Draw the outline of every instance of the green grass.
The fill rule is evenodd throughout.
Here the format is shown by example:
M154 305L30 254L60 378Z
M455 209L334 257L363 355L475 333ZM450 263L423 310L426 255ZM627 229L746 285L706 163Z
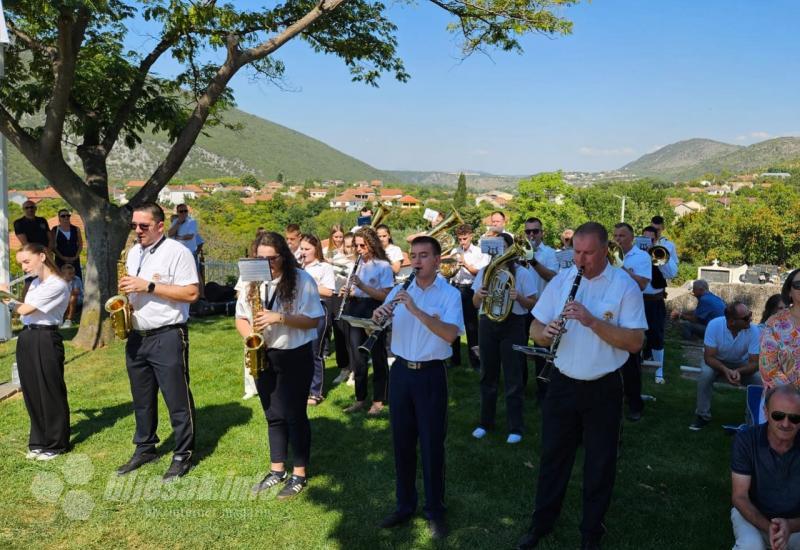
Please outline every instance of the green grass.
M67 383L72 414L73 453L46 463L25 460L28 420L21 397L0 403L0 499L0 546L7 548L58 547L262 547L287 549L326 548L433 548L422 518L392 531L374 527L393 506L394 474L388 418L346 417L340 410L352 400L352 387L335 387L321 406L310 410L313 438L310 488L291 502L278 502L271 493L260 499L247 498L247 488L264 474L268 464L266 425L258 400L241 401L241 344L228 318L191 323L191 383L197 406L197 468L165 492L158 480L167 467L173 443L165 408L160 410L161 460L143 467L135 480L144 491L135 498L108 498L108 484L117 480L112 471L131 456L134 425L121 345L87 353L68 346ZM700 434L687 431L693 416L695 384L677 377L679 358L673 348L668 351L668 385L655 386L647 374L644 391L658 397L648 404L642 422L624 424L624 442L611 509L605 520L610 532L604 540L606 548L722 548L731 546L728 461L730 442L718 425L742 421L744 394L733 390L714 393L714 422ZM447 445L447 506L451 533L444 548L510 548L527 527L532 508L538 465L540 417L530 398L526 412L526 433L520 446L507 446L502 429L477 442L470 435L478 415L477 375L464 369L450 370L450 412ZM557 530L543 548L575 548L579 543L581 469L579 457ZM225 499L209 500L202 483L231 484L245 490ZM5 373L13 359L12 344L0 345L0 367ZM504 424L504 405L500 400L498 422ZM336 375L335 368L327 369L327 381ZM88 519L75 519L83 509Z

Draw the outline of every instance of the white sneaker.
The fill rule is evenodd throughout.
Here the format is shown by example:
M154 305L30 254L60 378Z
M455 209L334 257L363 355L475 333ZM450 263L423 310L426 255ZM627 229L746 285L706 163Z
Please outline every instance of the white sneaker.
M48 461L56 458L61 454L56 452L50 451L42 451L36 456L36 460L41 461Z
M255 393L245 393L242 398L242 400L247 400L259 394Z
M34 450L29 450L25 457L27 459L36 459L38 456L42 451L39 449L32 449Z
M342 369L339 374L339 375L336 376L332 382L332 384L339 384L346 381L349 375L349 371L345 369Z
M348 377L346 384L348 386L355 386L355 384L354 373L351 372Z
M472 433L472 436L477 439L481 439L487 435L487 431L481 427L477 427Z
M507 443L510 444L515 444L519 443L522 439L522 435L518 434L513 434L513 433L508 435L507 439Z
M654 381L655 381L656 384L665 384L665 381L664 377L660 376L656 376Z
M68 328L72 327L72 323L73 324L71 320L66 320L59 326L62 328Z

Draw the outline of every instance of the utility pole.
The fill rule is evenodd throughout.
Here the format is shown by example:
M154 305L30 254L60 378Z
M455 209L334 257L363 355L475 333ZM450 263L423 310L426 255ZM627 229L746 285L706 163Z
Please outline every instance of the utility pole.
M0 282L6 283L10 281L10 268L9 257L10 253L9 242L8 201L7 160L7 150L5 137L0 133ZM0 86L4 77L4 62L5 48L10 43L3 13L2 0L0 0ZM0 307L0 341L8 341L11 337L11 323L9 310L5 307Z
M625 220L625 209L627 196L613 195L617 198L621 199L621 211L620 222L624 222Z

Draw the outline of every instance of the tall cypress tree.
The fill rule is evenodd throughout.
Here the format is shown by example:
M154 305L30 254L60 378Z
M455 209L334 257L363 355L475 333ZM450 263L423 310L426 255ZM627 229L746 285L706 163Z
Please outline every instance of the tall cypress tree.
M463 208L466 205L467 197L466 179L464 174L460 173L459 175L457 187L454 197L453 202L454 207L457 209Z

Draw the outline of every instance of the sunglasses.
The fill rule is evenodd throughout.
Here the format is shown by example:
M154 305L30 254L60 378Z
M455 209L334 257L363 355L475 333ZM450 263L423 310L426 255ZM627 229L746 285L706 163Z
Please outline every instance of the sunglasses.
M365 244L356 244L355 247L361 249L361 248L365 249L369 247Z
M527 234L537 234L541 232L541 229L537 228L533 228L535 229L526 229L523 231Z
M26 210L36 210L36 207L34 206L27 206L23 208Z
M783 421L787 416L791 423L796 425L800 423L800 414L796 414L788 413L780 411L773 411L770 415L773 420L777 422Z
M791 283L791 285L792 289L796 290L800 290L800 280L796 280Z
M60 213L59 218L69 218L72 216L69 214L61 214Z
M134 231L137 227L142 231L148 231L152 224L147 224L130 222L130 229Z
M745 321L750 322L752 319L752 312L743 317L735 319L736 320L741 321Z
M188 213L188 210L178 210L177 212L180 214Z

